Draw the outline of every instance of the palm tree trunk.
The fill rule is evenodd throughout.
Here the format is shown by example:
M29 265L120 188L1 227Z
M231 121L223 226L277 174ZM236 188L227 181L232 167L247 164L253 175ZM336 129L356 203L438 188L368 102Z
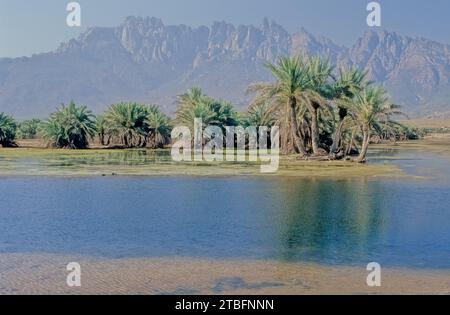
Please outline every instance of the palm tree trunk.
M334 156L340 150L342 143L342 137L345 119L348 114L348 113L347 109L340 107L339 108L339 114L340 120L337 128L335 134L332 145L330 151L330 155Z
M104 146L105 144L105 136L104 132L100 132L99 135L101 145Z
M334 136L333 143L330 150L330 154L333 155L337 153L342 143L342 134L343 130L344 122L342 119L339 123Z
M320 154L319 149L319 138L318 117L318 111L317 113L318 108L317 107L313 105L311 109L311 117L312 115L311 122L311 135L313 154L316 155L316 156Z
M297 120L297 101L295 97L291 97L289 101L290 111L290 117L291 133L294 147L296 148L297 153L301 154L302 156L306 156L307 154L303 141L303 140L299 134L299 130Z
M354 162L361 163L365 162L370 140L369 127L365 125L362 129L363 129L363 139L362 148L358 157Z
M346 156L350 155L354 142L355 136L355 130L353 130L351 136L350 141L347 146L345 150L345 154Z

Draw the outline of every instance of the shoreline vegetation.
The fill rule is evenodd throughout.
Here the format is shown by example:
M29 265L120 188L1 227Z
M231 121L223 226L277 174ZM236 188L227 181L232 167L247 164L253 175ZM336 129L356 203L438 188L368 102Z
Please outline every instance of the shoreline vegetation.
M46 176L69 177L118 176L167 176L182 177L186 176L195 177L259 176L280 178L287 177L310 178L345 179L354 178L397 178L406 176L397 166L389 164L357 164L344 161L311 161L299 160L296 155L281 156L279 168L275 174L260 173L260 162L172 162L169 150L150 150L140 149L118 150L105 149L73 150L44 149L30 148L11 148L0 151L0 177L17 176Z
M159 149L168 148L175 139L171 139L171 129L176 126L186 126L192 129L195 119L202 119L205 126L218 126L225 132L225 126L241 126L245 128L264 126L269 130L275 126L280 128L281 153L286 156L296 155L299 159L328 162L336 160L342 160L362 163L366 161L367 151L372 143L403 141L421 138L421 129L410 127L395 120L403 114L384 89L367 80L367 73L356 68L336 69L329 61L315 57L298 56L294 57L280 57L276 63L264 65L274 78L274 82L251 84L247 92L255 97L245 112L239 113L230 102L211 98L195 87L178 96L175 117L165 115L158 106L133 103L112 104L102 115L95 116L86 106L77 106L73 101L68 105L63 105L46 120L35 119L17 122L10 116L0 112L0 147L22 147L20 140L34 139L38 138L43 140L47 148L72 149L95 149L100 146L110 149L129 149L136 148Z
M297 155L285 155L280 157L280 166L278 172L273 174L265 174L260 172L260 162L172 162L169 149L112 149L99 145L94 146L88 150L67 150L44 148L40 139L26 140L18 140L19 148L5 148L0 151L0 176L28 176L32 175L74 177L109 176L180 176L207 177L246 176L290 177L307 178L345 179L370 178L374 179L403 178L420 178L404 173L400 167L390 163L379 162L397 158L383 156L383 152L394 150L421 152L450 156L450 134L431 134L420 140L389 143L373 144L370 151L377 154L372 158L371 163L359 164L336 160L323 161L299 159Z
M372 145L369 153L373 153L370 163L361 164L340 160L304 160L294 154L280 156L280 168L277 173L271 174L260 173L260 162L173 162L170 156L170 149L110 149L100 144L94 146L88 150L68 150L44 148L40 139L18 141L20 148L8 148L0 149L0 177L29 176L74 177L113 176L144 176L163 177L167 176L180 177L218 177L237 176L282 178L287 177L321 179L393 179L398 178L425 179L425 177L411 175L404 172L399 166L389 162L398 159L384 154L394 150L429 153L450 156L450 134L431 134L420 140L412 141L381 143Z

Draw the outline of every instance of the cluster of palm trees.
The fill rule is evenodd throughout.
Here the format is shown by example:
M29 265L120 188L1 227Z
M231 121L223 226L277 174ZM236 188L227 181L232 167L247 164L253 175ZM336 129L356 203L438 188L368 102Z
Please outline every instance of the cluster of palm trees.
M147 106L135 103L121 103L110 106L104 116L97 116L97 130L100 140L103 145L110 145L111 140L125 147L140 147L161 148L169 143L170 135L170 130L169 118L164 114L160 110L157 106Z
M392 103L386 91L381 87L374 84L366 79L367 74L359 69L353 68L336 71L329 61L316 57L298 57L280 57L277 63L266 65L276 79L274 83L260 83L249 86L248 92L257 94L249 109L258 112L263 112L262 116L266 121L274 119L280 128L281 142L281 148L284 153L296 153L303 157L310 156L325 156L329 159L343 158L353 153L359 152L359 156L354 160L358 162L364 162L371 137L374 131L379 132L384 129L392 129L398 124L391 118L402 114L397 106Z
M16 139L24 139L43 138L49 147L72 149L83 149L88 148L90 142L97 136L102 145L108 146L114 144L127 148L139 147L162 148L169 144L171 128L170 119L156 105L149 106L133 103L121 103L110 106L104 115L95 116L86 106L76 106L73 101L67 106L63 105L45 121L37 119L28 120L18 123L10 116L0 113L0 146L7 147L16 146Z
M47 121L42 124L41 129L42 136L47 142L49 146L60 148L83 149L89 147L89 140L97 136L102 145L118 144L122 147L129 148L138 147L161 148L168 144L170 139L170 129L169 118L164 114L160 110L157 106L150 106L134 103L122 103L113 105L108 108L104 115L95 116L84 106L78 107L72 102L67 106L62 106L57 112L53 113Z
M281 150L286 154L297 154L302 157L317 157L329 159L339 159L355 156L354 161L364 162L370 141L376 136L380 139L400 139L399 132L410 135L408 128L394 121L393 118L402 114L397 106L392 103L386 91L381 87L368 80L366 72L353 68L336 70L329 61L316 57L280 57L276 63L267 63L266 67L274 76L274 82L253 84L248 88L248 92L256 96L245 113L238 113L231 103L210 97L195 87L178 96L175 116L172 120L156 106L150 106L134 103L121 103L110 106L103 115L96 116L84 106L77 107L73 102L66 106L62 106L45 121L33 120L17 124L12 117L0 113L0 146L12 146L17 132L21 137L41 135L50 146L60 148L83 149L88 147L91 140L97 137L103 146L162 148L169 144L172 126L181 125L193 128L195 118L201 118L204 125L229 126L266 126L270 128L276 124L280 129Z

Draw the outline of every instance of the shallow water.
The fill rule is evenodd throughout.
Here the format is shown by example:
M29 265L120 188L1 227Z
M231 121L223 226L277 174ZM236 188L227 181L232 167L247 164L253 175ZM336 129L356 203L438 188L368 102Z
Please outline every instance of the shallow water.
M450 268L450 161L447 156L403 150L374 150L371 155L371 163L391 163L399 165L409 174L427 176L427 179L351 180L334 180L269 177L190 178L186 177L106 177L72 178L17 176L0 178L0 253L18 253L80 255L111 258L150 257L183 257L245 259L268 259L284 261L304 261L335 265L359 265L374 261L383 265L435 269ZM154 163L153 158L135 154L124 157L123 163ZM14 164L21 169L29 168L28 159L14 160ZM12 161L3 159L0 163L5 167ZM39 158L31 162L39 167Z

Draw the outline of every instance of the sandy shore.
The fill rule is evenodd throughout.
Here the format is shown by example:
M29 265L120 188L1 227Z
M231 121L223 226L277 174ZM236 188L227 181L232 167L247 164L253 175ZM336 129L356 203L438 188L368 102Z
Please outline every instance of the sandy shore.
M360 268L350 267L325 267L311 264L287 263L272 261L227 261L175 258L153 259L127 259L115 260L57 256L51 255L30 255L0 254L0 294L186 294L190 295L205 294L360 294L450 294L450 270L442 271L431 271L399 269L382 269L382 286L378 288L369 288L366 284L367 271L364 266ZM81 288L69 288L66 283L67 274L66 265L73 260L81 264Z

